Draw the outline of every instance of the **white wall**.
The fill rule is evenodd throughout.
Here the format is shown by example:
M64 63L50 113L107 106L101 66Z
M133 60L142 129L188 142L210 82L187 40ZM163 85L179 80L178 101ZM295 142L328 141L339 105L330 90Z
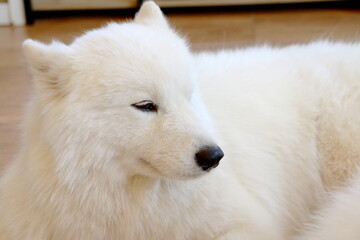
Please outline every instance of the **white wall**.
M9 25L11 24L10 17L9 9L8 7L8 3L6 2L0 2L0 26L4 26Z
M0 2L0 26L10 25L21 26L25 25L26 24L25 15L25 11L24 7L23 0L9 0L6 2Z

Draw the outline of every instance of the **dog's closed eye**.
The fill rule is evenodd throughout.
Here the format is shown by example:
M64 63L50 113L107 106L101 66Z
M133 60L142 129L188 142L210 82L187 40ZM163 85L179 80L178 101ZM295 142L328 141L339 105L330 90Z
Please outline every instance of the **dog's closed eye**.
M145 100L141 101L137 103L132 104L131 106L132 106L139 110L146 112L157 112L158 108L156 104L150 100Z

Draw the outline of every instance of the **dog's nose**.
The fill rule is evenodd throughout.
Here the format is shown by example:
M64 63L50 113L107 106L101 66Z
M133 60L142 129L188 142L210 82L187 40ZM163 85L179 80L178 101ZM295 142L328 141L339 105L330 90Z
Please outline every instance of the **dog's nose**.
M196 161L199 166L200 167L205 171L209 170L212 168L216 167L219 163L219 161L223 158L224 154L220 147L216 146L207 146L203 148L195 154Z

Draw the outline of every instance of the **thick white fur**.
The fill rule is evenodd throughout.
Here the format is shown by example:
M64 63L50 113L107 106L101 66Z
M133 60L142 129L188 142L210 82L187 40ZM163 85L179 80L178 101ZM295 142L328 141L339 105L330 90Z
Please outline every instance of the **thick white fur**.
M348 187L334 192L330 194L328 201L319 211L316 215L313 216L313 221L310 226L309 224L307 229L305 228L302 235L295 239L298 240L331 240L348 239L352 240L356 239L360 239L360 223L359 219L360 213L360 208L359 204L360 200L360 173L357 177L351 180Z
M132 23L114 24L87 33L69 46L56 42L46 45L30 40L25 41L24 50L34 77L35 93L29 108L24 128L25 133L21 152L0 180L0 240L147 239L205 239L285 240L295 237L302 240L359 239L360 195L360 175L355 177L360 158L360 45L322 42L279 49L264 47L214 53L190 54L185 42L168 25L159 8L153 2L146 2ZM194 155L202 146L218 144L226 154L218 167L207 174L195 164ZM153 100L158 106L158 112L143 112L130 105L143 100ZM334 187L342 189L332 192Z

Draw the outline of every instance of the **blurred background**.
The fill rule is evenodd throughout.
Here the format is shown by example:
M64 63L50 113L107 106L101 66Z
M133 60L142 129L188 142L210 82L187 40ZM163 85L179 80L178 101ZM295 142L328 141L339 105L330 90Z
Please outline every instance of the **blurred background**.
M262 44L281 46L298 43L304 43L321 39L327 39L335 41L360 41L360 13L359 0L355 1L269 0L157 0L156 2L162 7L170 22L184 35L188 37L191 47L195 51L241 48ZM31 38L46 42L56 39L68 43L88 29L100 27L110 21L124 21L132 18L141 4L139 0L0 0L0 170L14 157L19 145L20 137L20 127L24 114L24 107L28 100L31 93L31 77L27 70L25 62L22 54L21 45L25 39Z

